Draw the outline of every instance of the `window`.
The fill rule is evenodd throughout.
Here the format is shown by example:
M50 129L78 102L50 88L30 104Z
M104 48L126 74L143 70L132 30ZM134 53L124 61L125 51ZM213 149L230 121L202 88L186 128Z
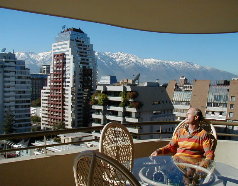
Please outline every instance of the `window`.
M218 103L213 103L213 107L218 107L219 106Z
M230 104L230 109L234 109L234 104Z
M231 101L235 101L236 99L236 97L235 96L231 96Z
M155 101L151 104L156 105L160 104L160 101Z
M229 116L231 119L234 115L234 113L233 112L229 112Z
M152 111L153 115L157 115L161 114L161 111L153 111L153 113Z
M208 107L212 107L212 103L210 102L208 102L207 105Z

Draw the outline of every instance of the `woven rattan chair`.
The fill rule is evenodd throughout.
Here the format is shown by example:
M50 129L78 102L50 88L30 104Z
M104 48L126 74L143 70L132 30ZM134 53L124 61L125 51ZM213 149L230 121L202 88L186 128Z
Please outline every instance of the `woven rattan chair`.
M211 122L205 119L203 119L200 123L200 127L201 127L209 133L213 135L216 140L217 140L217 136L216 131L214 127L211 123ZM175 134L180 128L184 128L186 124L185 125L185 120L181 121L175 129L173 133L173 137Z
M126 127L119 123L115 122L111 122L104 126L104 127L101 133L99 145L99 152L101 152L115 159L125 166L130 171L132 170L134 157L133 150L134 152L133 145L133 140L131 135Z
M110 157L102 153L94 151L86 151L81 153L75 158L73 167L74 175L76 186L91 186L98 185L96 186L111 185L126 186L130 185L135 186L139 186L140 184L139 183L129 170L117 161Z

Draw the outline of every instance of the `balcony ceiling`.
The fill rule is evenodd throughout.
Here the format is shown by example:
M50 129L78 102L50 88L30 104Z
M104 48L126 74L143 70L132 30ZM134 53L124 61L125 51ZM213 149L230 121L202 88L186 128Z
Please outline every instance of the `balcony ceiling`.
M238 32L238 0L0 0L0 7L37 13L76 19L107 24L127 28L157 32L176 33L223 33Z

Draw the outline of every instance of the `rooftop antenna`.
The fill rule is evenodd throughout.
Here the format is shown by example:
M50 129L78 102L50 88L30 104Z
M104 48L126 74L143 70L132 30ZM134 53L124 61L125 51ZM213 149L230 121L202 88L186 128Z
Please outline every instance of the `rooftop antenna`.
M134 85L137 80L139 85L139 80L140 74L139 72L132 81Z
M3 52L7 51L6 50L6 48L4 48L0 51Z
M66 25L63 25L62 27L62 31L64 31L66 27Z

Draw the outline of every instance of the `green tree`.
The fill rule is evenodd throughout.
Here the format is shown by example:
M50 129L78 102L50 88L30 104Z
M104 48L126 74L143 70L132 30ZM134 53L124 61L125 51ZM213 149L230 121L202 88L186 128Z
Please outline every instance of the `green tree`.
M120 107L124 107L128 105L129 97L128 99L127 92L123 91L120 93L120 95L122 99L121 98L121 103L119 105Z
M13 133L14 132L13 125L15 121L14 118L14 116L11 111L8 111L5 113L3 125L3 130L5 134Z
M90 104L93 105L97 105L98 104L98 100L96 98L98 94L98 92L94 93L91 97Z
M41 122L41 118L38 116L31 116L31 120L33 123L37 123Z
M62 121L61 121L57 123L53 126L53 130L56 130L65 129L65 123Z
M39 98L37 99L32 101L31 104L32 107L40 107L41 105L41 98Z
M127 98L130 99L135 99L138 95L139 94L135 91L130 91L132 92L127 92Z
M61 141L60 137L54 137L53 140L55 142L60 143Z
M93 105L100 105L104 106L108 104L108 98L107 94L99 92L95 92L91 97L90 104Z
M108 104L108 96L106 94L102 93L101 93L97 95L98 101L98 105L103 105L104 106Z

